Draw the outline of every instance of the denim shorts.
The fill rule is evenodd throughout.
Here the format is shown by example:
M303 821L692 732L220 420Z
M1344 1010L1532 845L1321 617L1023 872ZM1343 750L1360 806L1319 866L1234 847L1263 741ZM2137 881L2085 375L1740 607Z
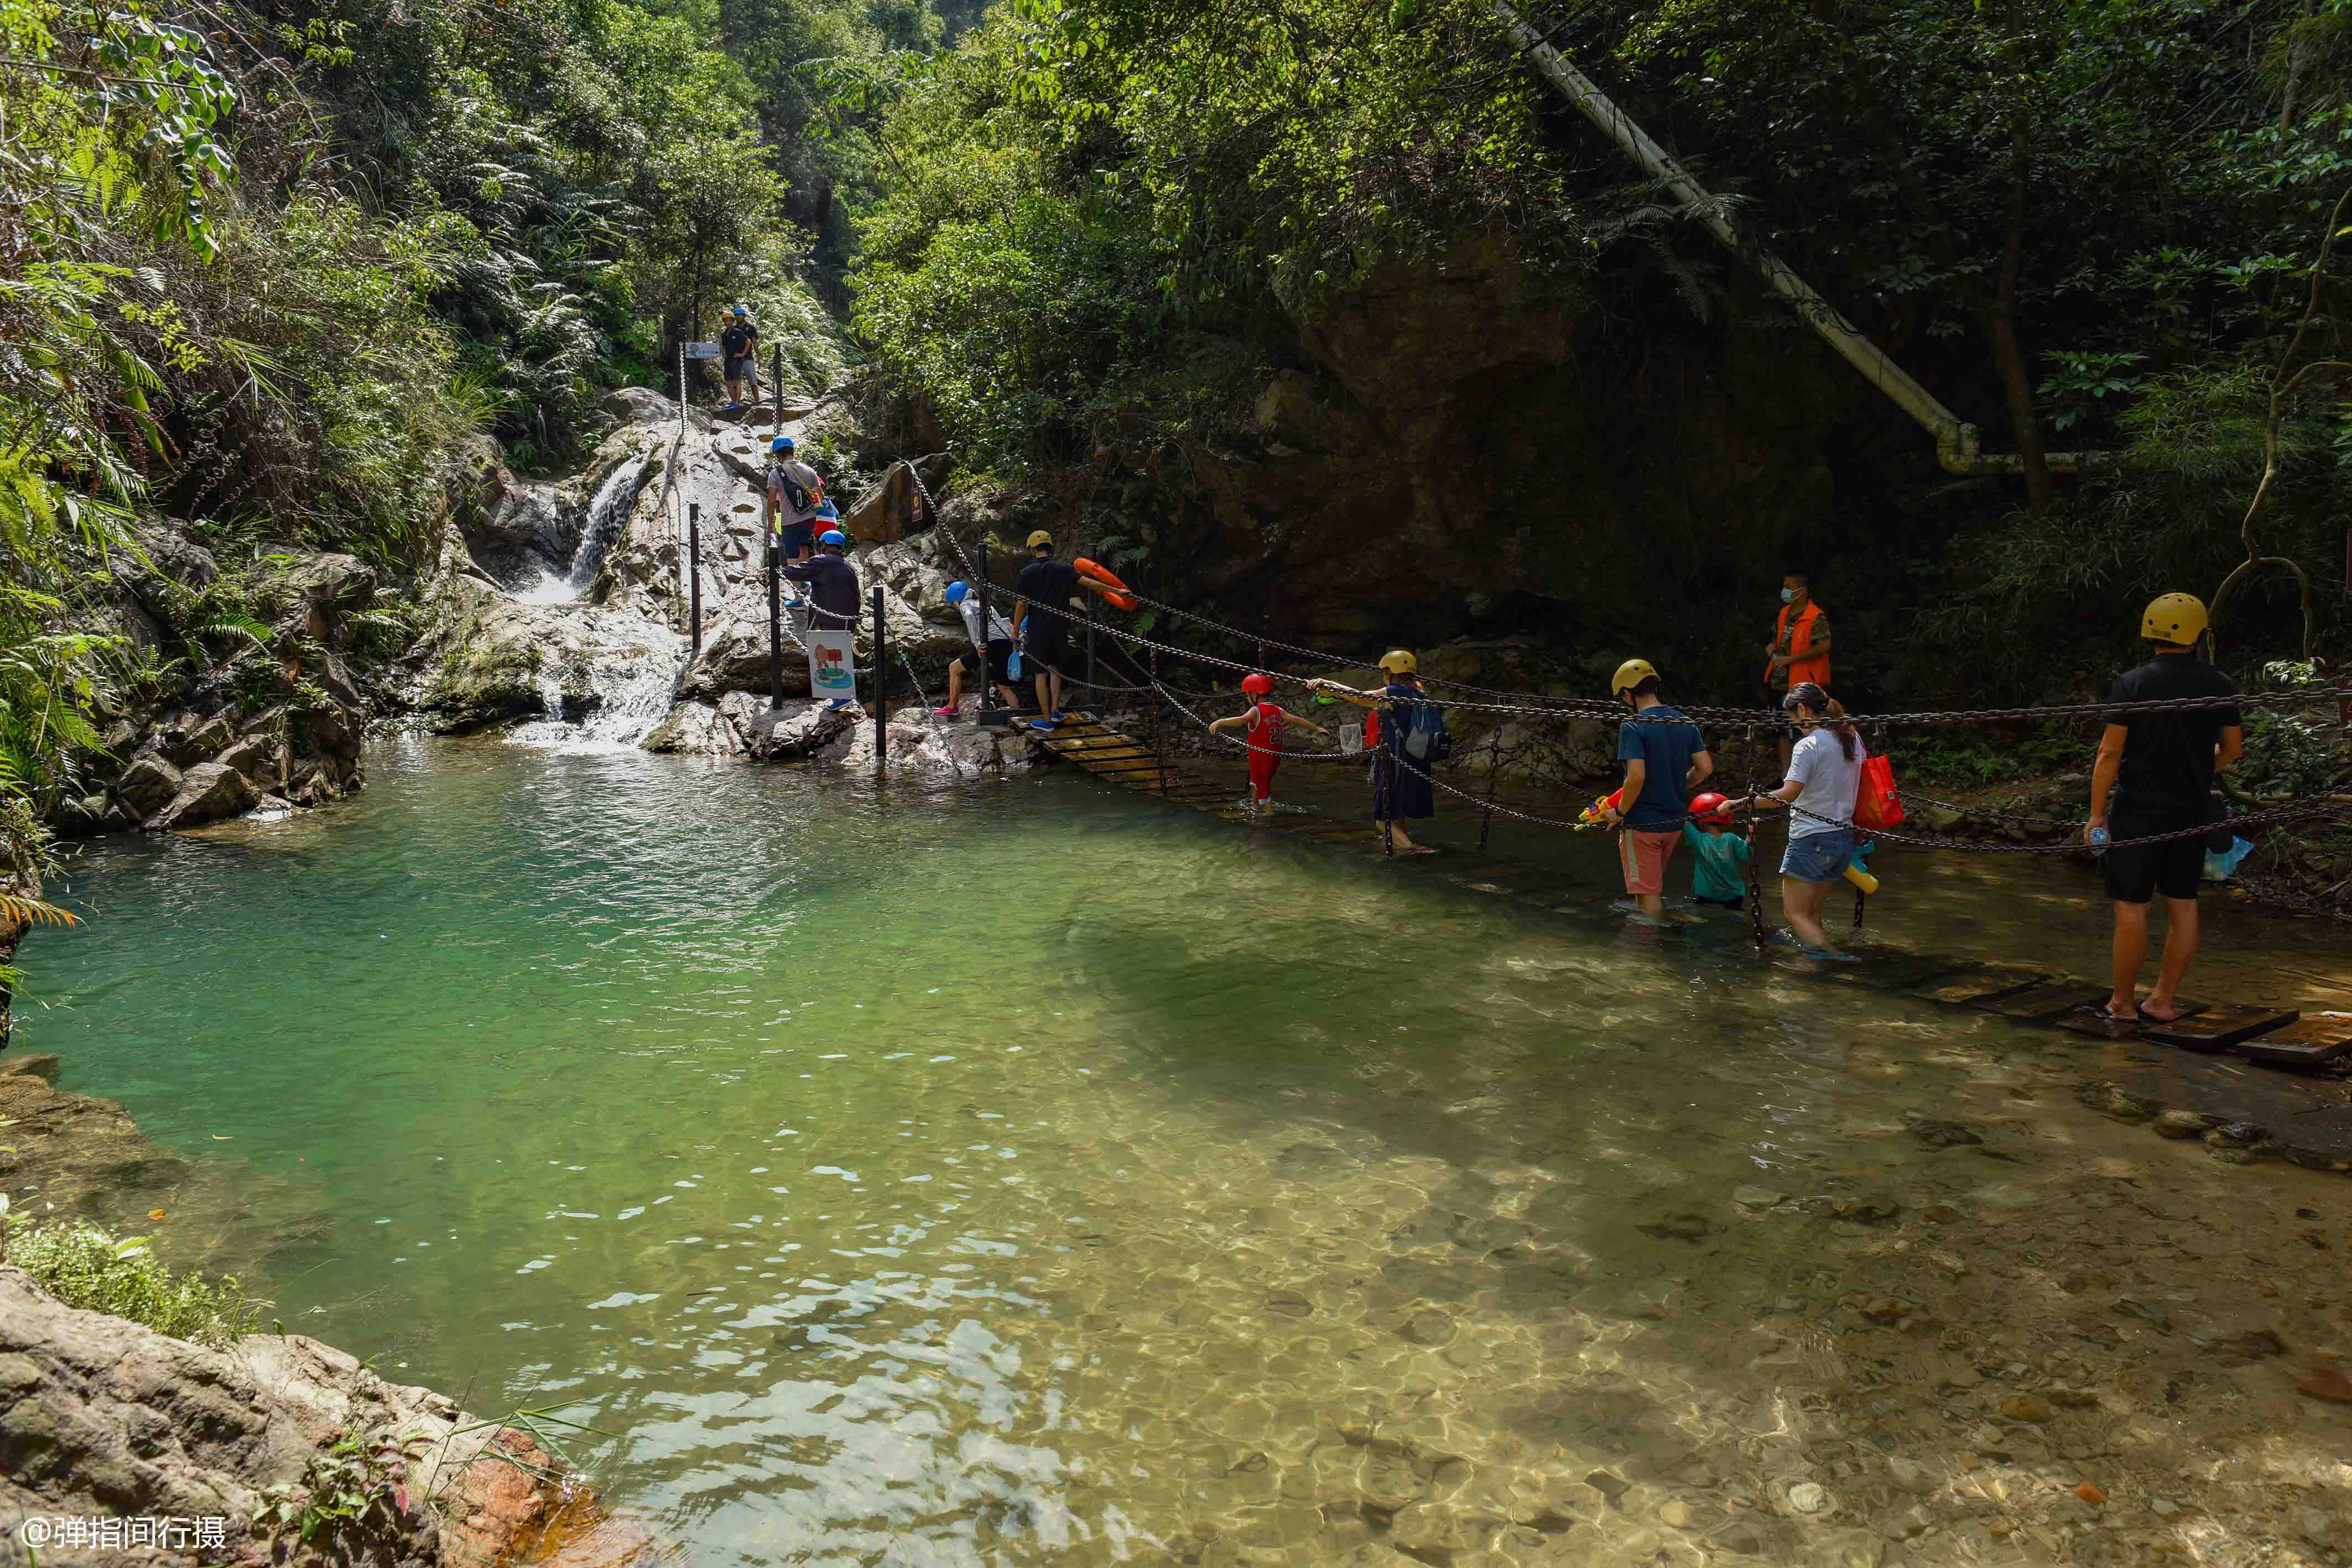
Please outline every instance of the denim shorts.
M1782 875L1807 883L1828 883L1838 877L1850 862L1855 841L1852 829L1841 829L1828 832L1791 837L1788 841L1781 867Z

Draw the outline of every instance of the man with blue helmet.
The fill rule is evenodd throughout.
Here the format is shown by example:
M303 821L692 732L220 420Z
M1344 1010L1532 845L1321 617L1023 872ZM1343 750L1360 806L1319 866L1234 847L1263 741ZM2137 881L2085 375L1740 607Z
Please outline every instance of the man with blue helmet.
M813 607L813 626L819 631L854 630L859 618L861 591L856 568L843 554L847 537L837 529L827 529L819 538L820 550L811 560L783 565L782 573L795 582L806 584Z
M805 584L812 606L811 636L807 639L812 664L812 695L819 695L829 690L846 691L851 672L848 667L849 636L858 623L861 594L857 572L843 553L847 538L838 528L828 528L818 538L819 551L812 559L782 565L782 572L795 582ZM836 708L849 706L847 696L836 696L829 705ZM827 664L835 666L829 681Z
M810 553L819 511L827 507L823 478L813 467L796 458L795 443L791 436L777 435L771 442L771 458L764 474L765 516L782 559L788 563L805 559Z
M980 599L964 581L951 581L946 591L947 601L961 615L973 648L980 651L985 680L994 685L1008 706L1017 710L1021 705L1009 674L1009 659L1013 646L1013 629L1003 615L991 607L984 638L982 634ZM947 703L935 713L943 718L958 714L966 669L966 656L960 656L948 666Z

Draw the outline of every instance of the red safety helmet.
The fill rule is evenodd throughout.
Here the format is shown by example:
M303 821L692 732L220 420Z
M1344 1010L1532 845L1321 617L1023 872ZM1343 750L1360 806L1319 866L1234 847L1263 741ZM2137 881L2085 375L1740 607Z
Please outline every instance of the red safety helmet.
M1728 799L1718 791L1703 791L1689 801L1688 810L1692 821L1711 825L1728 825L1731 820Z
M1249 694L1262 695L1271 693L1274 684L1270 675L1264 673L1253 673L1244 676L1241 683L1242 691Z

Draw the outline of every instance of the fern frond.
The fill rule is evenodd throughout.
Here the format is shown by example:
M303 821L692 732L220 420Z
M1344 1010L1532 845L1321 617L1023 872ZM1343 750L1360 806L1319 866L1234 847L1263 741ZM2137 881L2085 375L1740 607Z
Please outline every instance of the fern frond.
M80 924L79 918L68 910L39 900L0 893L0 918L13 924L54 925L70 927Z

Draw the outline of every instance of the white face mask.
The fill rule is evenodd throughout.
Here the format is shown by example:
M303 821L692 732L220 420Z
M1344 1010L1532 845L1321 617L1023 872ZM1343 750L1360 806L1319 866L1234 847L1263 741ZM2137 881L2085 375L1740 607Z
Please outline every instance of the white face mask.
M1784 586L1780 591L1780 600L1785 604L1793 602L1796 596L1795 591Z

